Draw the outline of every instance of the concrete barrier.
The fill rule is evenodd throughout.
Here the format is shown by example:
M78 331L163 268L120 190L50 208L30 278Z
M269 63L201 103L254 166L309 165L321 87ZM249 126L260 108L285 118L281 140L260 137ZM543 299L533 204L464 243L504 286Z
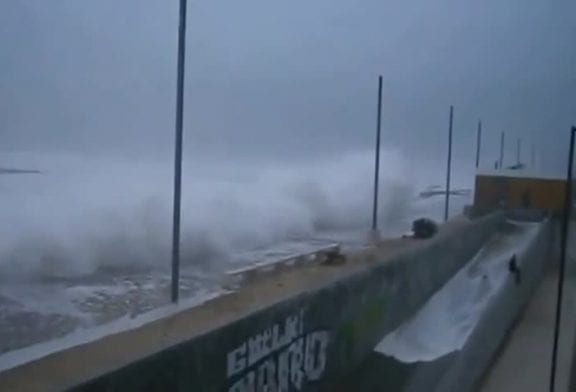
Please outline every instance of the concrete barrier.
M554 221L547 220L540 225L538 234L530 244L517 255L517 260L522 272L520 283L511 274L489 303L463 348L432 361L411 363L404 363L384 354L374 351L363 364L342 386L341 391L348 391L359 380L366 380L360 387L356 386L354 390L361 391L445 392L452 391L464 392L476 390L478 385L517 319L521 314L542 276L551 252L554 232Z
M195 391L199 392L226 391L299 391L334 390L344 375L354 370L370 353L379 340L412 314L479 250L482 245L504 219L500 213L473 221L463 220L449 224L433 239L419 242L387 259L377 250L367 256L375 259L345 276L333 273L333 281L308 288L288 297L274 299L273 304L259 309L237 310L235 320L157 350L150 350L139 358L131 358L128 349L134 350L133 335L146 336L147 325L136 331L130 331L62 353L58 353L0 374L0 385L10 390L145 391ZM186 336L186 324L172 319L156 323L156 330L173 331L177 323L182 336ZM195 312L202 311L209 314L211 303L205 309L189 310L186 320L193 326ZM106 362L106 366L91 366L90 361ZM320 266L327 272L338 267ZM83 368L74 362L86 361ZM84 369L77 373L69 368ZM151 344L149 338L140 342ZM214 311L215 319L220 315Z

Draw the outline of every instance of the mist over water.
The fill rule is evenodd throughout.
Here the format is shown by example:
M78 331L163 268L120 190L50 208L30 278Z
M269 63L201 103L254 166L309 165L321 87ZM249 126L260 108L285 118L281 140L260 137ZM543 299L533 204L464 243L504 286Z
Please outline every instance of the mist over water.
M3 162L16 167L39 169L41 174L2 175L0 181L0 276L12 279L33 279L45 277L78 277L93 274L103 269L118 268L168 268L170 253L172 206L172 162L147 162L106 157L87 157L71 154L51 154L11 153L2 155ZM372 199L373 153L360 151L327 158L287 163L218 163L207 160L185 163L183 183L182 238L182 261L206 271L221 271L232 263L236 253L337 232L367 232L370 225ZM417 182L415 173L399 151L389 150L382 154L380 217L384 230L398 227L407 228L405 219L415 212L417 187L431 180L424 175Z

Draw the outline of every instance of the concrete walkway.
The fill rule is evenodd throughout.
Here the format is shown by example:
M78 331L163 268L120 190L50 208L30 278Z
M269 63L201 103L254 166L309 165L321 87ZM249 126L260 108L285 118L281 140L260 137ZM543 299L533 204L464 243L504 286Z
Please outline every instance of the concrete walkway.
M558 276L557 272L549 272L536 291L527 308L510 337L479 390L483 392L544 392L549 391L550 370ZM556 392L568 392L568 386L572 351L574 344L574 334L576 326L576 281L571 278L565 286L565 303L560 344L557 385Z

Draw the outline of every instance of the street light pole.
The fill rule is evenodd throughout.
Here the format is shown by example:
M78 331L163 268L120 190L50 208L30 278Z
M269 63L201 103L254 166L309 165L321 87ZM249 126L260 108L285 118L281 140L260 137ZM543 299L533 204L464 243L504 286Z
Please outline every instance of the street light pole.
M499 165L499 169L501 170L503 169L504 159L504 154L505 136L505 132L501 132L500 148Z
M378 208L379 186L380 157L381 131L381 118L382 96L382 88L383 80L382 76L379 76L378 83L377 119L376 141L375 150L375 159L373 197L372 226L373 235L377 236L378 224Z
M572 211L572 191L573 169L574 152L576 135L576 126L571 128L567 173L564 198L564 207L561 231L561 244L559 266L559 271L555 319L553 347L551 368L550 381L550 392L555 392L556 379L560 328L562 317L563 293L567 256L567 249L569 230L570 219Z
M176 107L175 137L174 174L173 209L172 248L171 273L171 299L174 303L178 302L179 296L180 256L180 231L181 209L181 194L182 160L183 128L184 81L185 71L186 24L187 6L187 0L180 0L179 5L178 53L177 56L177 84Z
M481 148L482 136L482 121L478 122L477 136L477 140L476 159L476 169L480 168L479 167L480 161Z
M446 223L449 217L449 208L451 181L451 173L452 151L453 125L453 116L454 110L453 106L450 106L449 124L448 143L447 173L446 176L446 187L445 204L444 219Z

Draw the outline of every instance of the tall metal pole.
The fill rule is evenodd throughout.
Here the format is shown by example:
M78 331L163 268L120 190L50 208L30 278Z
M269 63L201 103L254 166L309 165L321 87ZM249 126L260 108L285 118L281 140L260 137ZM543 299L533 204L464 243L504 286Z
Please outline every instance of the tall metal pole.
M374 184L373 206L372 223L372 231L375 232L378 228L378 207L379 185L380 156L381 130L381 117L382 95L382 88L383 80L382 76L379 76L378 83L378 92L377 115L377 122L375 154Z
M573 169L574 151L576 135L576 127L572 127L570 141L567 174L565 187L564 204L564 210L561 231L561 240L560 259L556 307L556 311L551 369L550 382L550 392L555 392L559 341L560 329L562 314L563 290L566 265L570 217L572 212L572 187Z
M453 121L453 113L454 111L453 106L450 106L449 126L448 143L447 173L446 178L446 186L445 205L444 218L445 222L449 219L449 204L450 196L451 174L452 148Z
M478 122L477 136L477 140L476 159L476 169L480 168L479 167L480 161L481 148L482 136L482 121Z
M171 299L174 303L178 301L179 297L180 253L180 229L181 207L181 188L182 166L183 123L184 84L185 64L186 28L187 0L180 0L179 9L178 51L177 64L177 87L176 106L175 139L174 174L173 220L172 241L172 261Z
M503 169L504 155L505 136L505 132L502 132L501 134L500 147L499 166L500 171L501 170Z

